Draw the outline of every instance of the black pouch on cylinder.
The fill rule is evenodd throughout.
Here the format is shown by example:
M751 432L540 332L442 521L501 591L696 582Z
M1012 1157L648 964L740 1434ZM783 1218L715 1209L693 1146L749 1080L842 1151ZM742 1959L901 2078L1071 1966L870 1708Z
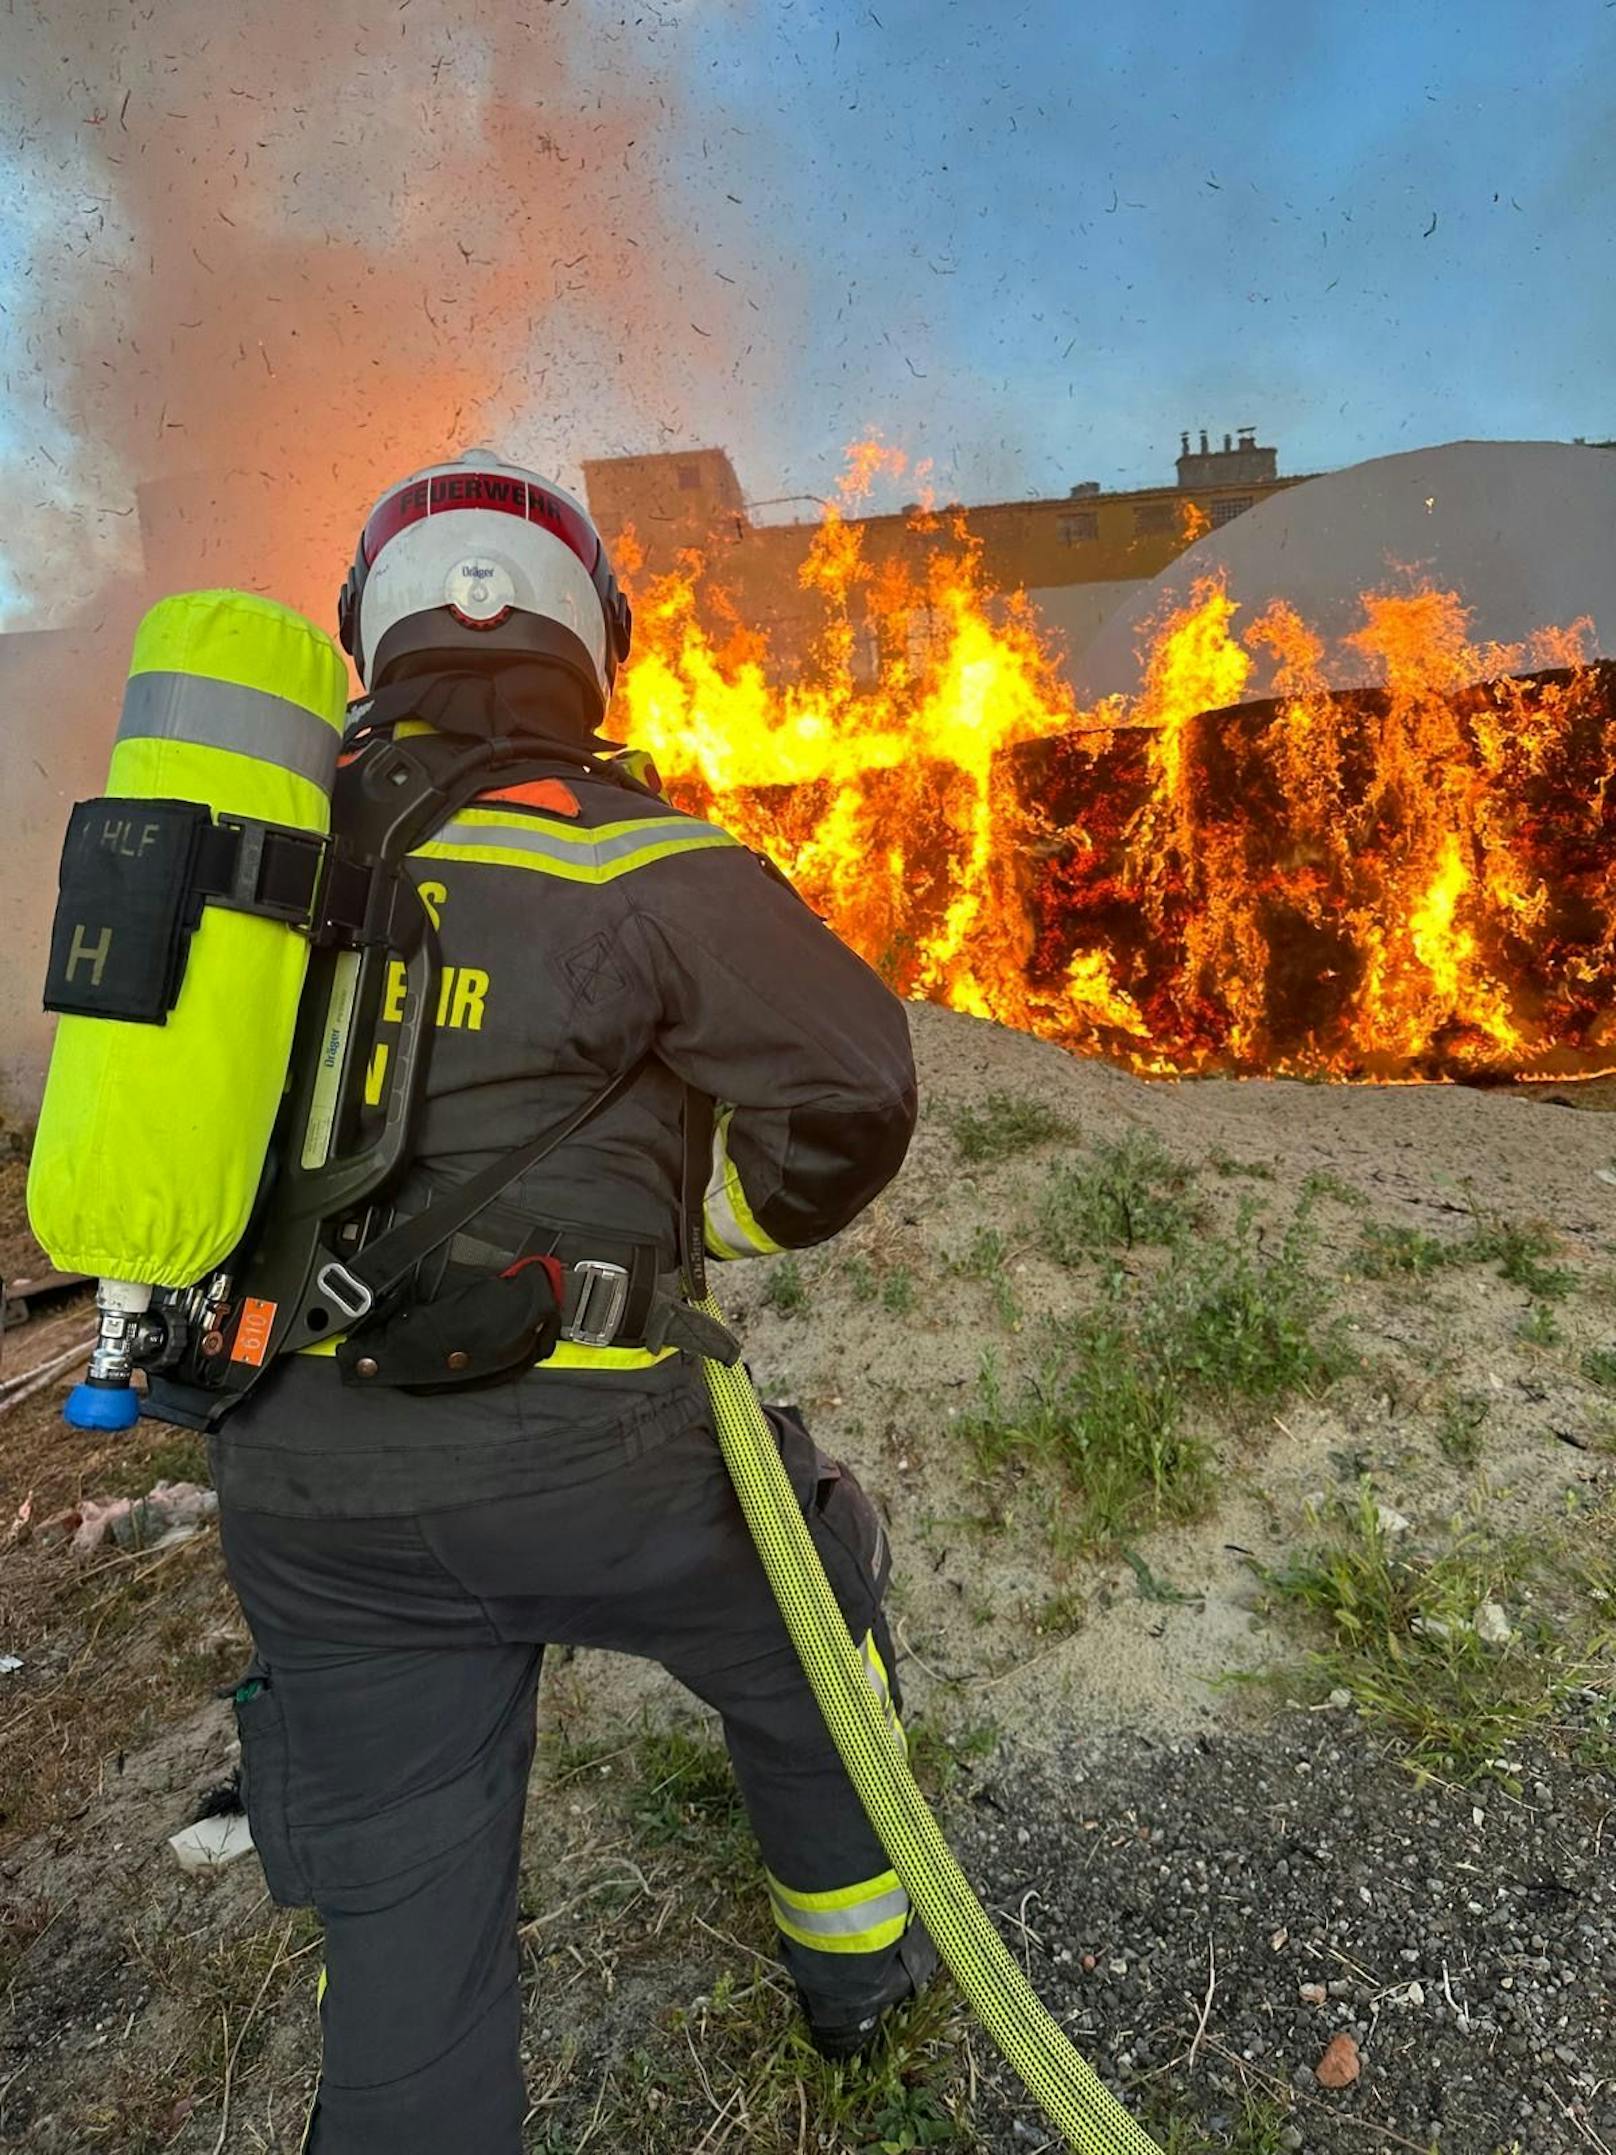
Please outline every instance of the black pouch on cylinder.
M336 1357L344 1384L359 1387L389 1387L420 1394L477 1388L515 1380L552 1351L560 1338L561 1312L549 1266L531 1261L506 1274L482 1276L432 1301L411 1303L354 1333L339 1346Z
M190 935L198 918L192 883L199 844L211 821L208 809L192 802L114 797L77 803L72 811L62 855L44 1006L61 1013L162 1025L178 1000Z

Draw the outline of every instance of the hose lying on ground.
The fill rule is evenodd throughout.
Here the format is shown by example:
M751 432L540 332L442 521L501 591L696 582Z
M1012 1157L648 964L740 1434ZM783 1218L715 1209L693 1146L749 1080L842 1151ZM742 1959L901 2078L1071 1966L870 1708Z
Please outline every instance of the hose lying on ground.
M1117 2101L1045 2009L978 1901L913 1779L902 1746L890 1730L820 1561L760 1402L743 1366L704 1364L720 1447L783 1618L844 1764L893 1866L952 1974L996 2047L1078 2155L1161 2155L1157 2145ZM710 1294L697 1306L721 1323L722 1318Z

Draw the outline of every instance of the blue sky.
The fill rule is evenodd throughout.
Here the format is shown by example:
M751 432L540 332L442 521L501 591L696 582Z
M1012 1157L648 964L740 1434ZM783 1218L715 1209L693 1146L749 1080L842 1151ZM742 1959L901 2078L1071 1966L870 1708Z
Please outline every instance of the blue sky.
M0 523L0 614L15 591L39 600L60 572L51 548L107 560L128 544L131 484L199 438L164 430L217 383L223 437L274 457L289 424L267 400L272 358L173 382L186 337L208 337L221 245L240 250L243 294L295 280L287 239L393 253L387 312L350 326L339 370L310 369L290 455L332 436L347 454L329 513L343 534L405 453L390 437L369 462L351 421L373 359L405 323L476 377L484 262L525 293L526 346L500 345L497 405L420 444L408 467L491 432L567 480L587 454L723 441L752 497L829 491L843 443L873 427L930 464L941 496L980 500L1169 481L1180 428L1257 426L1293 473L1455 437L1616 437L1616 0L1287 0L1136 0L1132 7L1060 0L663 0L574 0L521 30L511 0L319 0L327 39L302 40L292 0L275 28L172 0L181 21L161 51L135 24L105 34L86 18L69 66L42 15L30 37L0 18ZM492 72L555 144L558 163L521 154L444 179ZM161 203L155 235L118 191L164 158L218 181ZM223 233L215 218L253 159L255 204ZM595 118L616 100L610 167L587 168ZM398 235L422 251L425 330ZM636 305L633 266L651 256L658 297ZM146 300L138 355L109 349ZM291 315L275 315L272 341L286 366Z
M1131 485L1168 478L1180 427L1257 425L1295 471L1458 436L1616 436L1616 11L1603 0L1561 0L1550 10L1502 0L1194 5L981 4L981 0L784 0L724 17L697 79L708 117L729 121L733 185L776 237L784 278L806 294L808 329L788 405L751 410L743 438L754 492L823 483L823 443L872 422L935 462L945 488L971 498L1061 490L1080 477Z

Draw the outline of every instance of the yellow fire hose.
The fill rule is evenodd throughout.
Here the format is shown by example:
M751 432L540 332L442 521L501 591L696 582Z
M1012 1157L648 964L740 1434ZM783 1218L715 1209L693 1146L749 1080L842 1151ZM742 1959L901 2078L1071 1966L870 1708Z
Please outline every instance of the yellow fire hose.
M845 1766L891 1863L952 1974L996 2047L1078 2155L1161 2155L1157 2145L1118 2102L1045 2009L978 1901L913 1779L901 1745L889 1729L815 1548L761 1404L745 1370L708 1361L705 1366L719 1443L784 1621ZM709 1317L723 1321L711 1294L698 1305Z

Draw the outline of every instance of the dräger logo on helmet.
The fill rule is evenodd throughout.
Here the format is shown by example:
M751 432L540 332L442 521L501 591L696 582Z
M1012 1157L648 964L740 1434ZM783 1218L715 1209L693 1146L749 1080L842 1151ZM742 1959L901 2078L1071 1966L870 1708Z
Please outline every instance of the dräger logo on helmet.
M510 572L498 562L473 558L458 562L448 573L444 586L445 601L461 616L480 626L493 626L496 617L502 618L515 603L515 584Z

